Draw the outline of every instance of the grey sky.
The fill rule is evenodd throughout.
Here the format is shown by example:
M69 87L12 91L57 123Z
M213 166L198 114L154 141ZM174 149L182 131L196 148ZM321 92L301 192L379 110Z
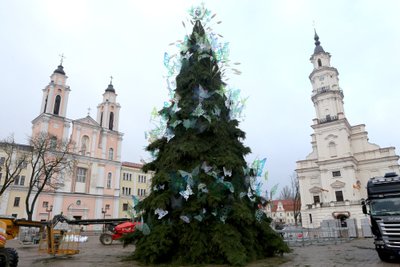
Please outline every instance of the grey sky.
M400 94L399 78L400 64L400 15L400 1L303 1L227 0L223 1L205 1L206 7L212 10L223 23L215 26L214 31L224 36L224 40L230 43L230 60L241 62L242 75L233 77L228 81L231 86L242 89L242 96L249 96L244 120L239 127L248 134L245 143L254 151L247 159L268 157L267 166L269 173L268 188L276 183L287 184L290 176L296 167L296 160L304 159L311 151L310 139L312 118L316 117L310 97L312 88L307 76L313 71L309 59L314 49L313 26L314 20L323 48L332 55L331 64L339 70L340 85L344 92L345 114L351 124L366 124L371 142L382 146L396 146L398 154L400 146L398 114ZM113 83L122 107L120 115L120 129L124 134L122 160L136 162L149 157L143 149L147 144L143 133L152 128L149 119L153 107L161 108L167 97L163 59L164 51L174 51L168 44L184 37L186 32L181 23L187 16L187 10L195 1L172 0L166 1L56 1L52 0L42 1L17 0L13 1L2 1L0 12L0 89L1 95L0 134L2 138L14 133L18 142L24 142L31 131L31 122L39 113L43 88L49 83L49 77L59 63L59 54L65 53L64 67L71 90L67 113L68 118L75 119L85 117L90 106L92 117L96 118L96 106L101 102L103 93L109 82L110 74L114 77Z

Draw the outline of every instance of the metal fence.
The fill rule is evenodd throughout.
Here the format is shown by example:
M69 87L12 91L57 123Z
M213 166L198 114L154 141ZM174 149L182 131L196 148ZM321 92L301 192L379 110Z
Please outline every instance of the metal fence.
M321 227L318 228L290 228L276 231L281 234L285 242L290 246L302 246L316 244L337 244L350 241L352 238L349 234L349 227L331 227L329 228Z

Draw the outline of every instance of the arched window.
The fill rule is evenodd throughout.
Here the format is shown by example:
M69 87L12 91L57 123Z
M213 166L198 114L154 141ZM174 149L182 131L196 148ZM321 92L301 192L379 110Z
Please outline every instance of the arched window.
M329 145L329 149L330 157L335 157L337 156L337 152L336 145L334 142L330 142Z
M101 112L100 117L100 126L104 126L102 125L103 119L103 112Z
M112 178L112 174L113 173L109 172L107 178L107 188L110 189L111 188Z
M114 113L112 112L110 112L109 125L109 129L112 130L113 130L113 125L114 117Z
M322 65L321 59L318 59L318 67L321 67Z
M57 95L55 101L54 110L54 114L57 115L59 114L60 105L61 101L61 96L59 95Z
M111 148L109 149L108 158L109 160L113 160L113 148Z
M89 137L86 135L85 134L82 138L81 143L81 149L80 151L82 155L85 155L87 150L88 150L89 146Z

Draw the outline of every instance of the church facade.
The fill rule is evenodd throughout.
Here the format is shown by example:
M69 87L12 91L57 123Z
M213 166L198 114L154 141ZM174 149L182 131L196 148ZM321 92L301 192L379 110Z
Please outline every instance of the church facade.
M368 135L363 124L351 126L345 115L343 102L344 94L339 85L338 70L330 65L331 55L325 51L320 44L318 36L315 32L315 49L310 59L314 69L309 76L312 86L311 99L315 109L316 117L313 121L311 138L312 152L303 160L297 161L297 173L299 181L302 207L301 206L302 222L304 227L319 227L322 220L339 219L343 220L350 219L356 219L356 226L360 229L362 219L366 218L361 209L361 200L367 197L366 186L369 179L376 176L382 176L388 172L399 172L399 156L395 154L395 147L382 148L375 144L369 142Z
M69 151L69 156L74 158L74 165L71 171L60 174L61 185L53 190L44 190L39 196L36 202L35 212L33 216L33 220L48 220L53 215L62 213L70 218L80 219L97 218L118 218L122 212L120 183L123 179L121 153L123 134L119 130L119 116L121 107L117 100L116 92L111 81L102 96L102 101L97 105L97 118L92 118L89 114L85 117L74 120L67 118L68 98L71 90L67 83L67 76L61 63L50 77L50 83L42 90L43 96L39 114L32 122L32 137L45 134L55 141L66 141L71 143L72 151ZM26 184L13 184L2 197L0 213L11 215L20 218L25 217L25 211L23 207L27 188ZM149 192L151 175L141 172L141 165L135 164L136 170L135 175L131 179L136 180L146 177L147 181L144 188ZM124 191L124 202L132 204L132 196L139 192L143 198L145 191L138 191L133 187L129 192L130 198ZM16 206L15 201L16 191L21 203ZM22 173L29 172L29 166ZM123 190L128 190L125 186Z

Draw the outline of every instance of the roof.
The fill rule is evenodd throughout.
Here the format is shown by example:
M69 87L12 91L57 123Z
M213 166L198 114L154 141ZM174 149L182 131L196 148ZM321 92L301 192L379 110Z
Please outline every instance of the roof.
M111 92L115 93L115 90L112 84L110 83L105 91L106 92Z
M65 75L65 73L63 69L63 66L61 65L59 65L55 71L54 69L54 73L58 73L64 75Z
M319 37L316 32L315 30L315 37L314 35L315 44L316 46L314 50L314 54L317 54L323 52L321 53L325 53L325 52L321 45L320 44Z
M283 207L284 211L293 211L294 209L294 200L273 200L272 203L272 212L276 212L279 204L279 202L281 202Z
M143 166L143 164L136 163L130 162L122 162L122 166L136 168L141 169Z

